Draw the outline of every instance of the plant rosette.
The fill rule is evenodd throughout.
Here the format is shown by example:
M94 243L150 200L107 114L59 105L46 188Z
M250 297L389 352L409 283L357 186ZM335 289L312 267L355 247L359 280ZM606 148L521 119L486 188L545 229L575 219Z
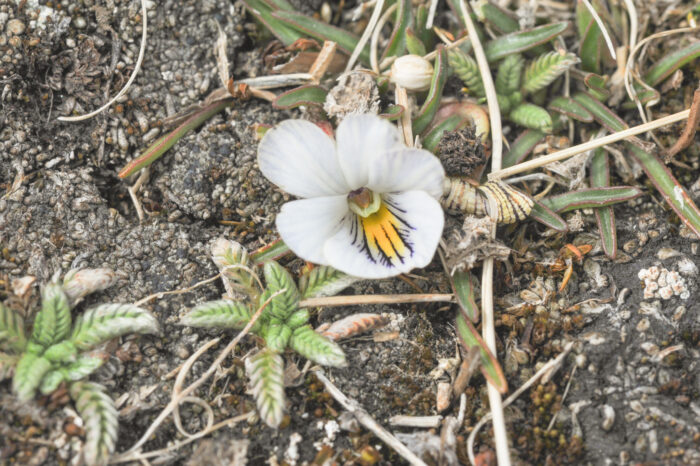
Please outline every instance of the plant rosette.
M327 265L353 276L365 278L386 278L428 265L433 257L443 230L444 214L438 201L442 194L445 172L438 159L426 150L407 147L401 143L399 131L391 123L374 115L349 115L338 126L334 140L315 124L301 120L286 120L266 133L258 148L258 163L263 174L284 191L301 198L284 204L275 222L283 240L296 255L313 263Z

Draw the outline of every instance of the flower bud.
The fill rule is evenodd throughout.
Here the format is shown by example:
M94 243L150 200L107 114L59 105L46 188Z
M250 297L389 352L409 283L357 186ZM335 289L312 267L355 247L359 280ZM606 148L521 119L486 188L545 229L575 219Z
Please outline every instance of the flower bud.
M404 55L395 60L391 68L391 81L395 84L404 88L410 91L420 91L427 90L430 86L433 73L433 66L429 61L418 55Z

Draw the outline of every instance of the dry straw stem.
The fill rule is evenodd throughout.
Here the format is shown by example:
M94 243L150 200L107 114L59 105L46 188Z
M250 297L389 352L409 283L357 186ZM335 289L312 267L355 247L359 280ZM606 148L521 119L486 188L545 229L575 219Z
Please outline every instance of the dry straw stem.
M245 84L252 88L259 90L272 89L281 87L303 85L313 80L313 75L309 73L289 73L291 74L272 75L243 79L235 81L236 84Z
M180 403L182 403L186 398L191 399L190 394L200 386L214 374L219 366L245 335L249 332L264 310L273 298L285 292L285 288L272 294L256 311L249 322L227 346L221 352L209 368L204 374L185 389L180 392L180 388L189 370L197 359L212 346L218 342L218 338L211 340L203 346L186 361L176 379L173 390L173 394L170 402L161 412L138 441L126 452L118 456L115 460L119 462L123 457L127 457L135 453L144 443L150 439L160 425L170 413L177 409ZM193 435L199 437L204 435L205 430Z
M638 43L631 50L625 70L624 79L625 88L630 99L634 101L637 107L643 122L647 123L647 118L640 101L635 90L631 84L631 78L633 70L635 67L635 55L639 50L652 40L680 33L685 33L700 30L700 27L685 27L687 28L682 28L659 32L647 37ZM642 80L635 76L638 81L645 86L648 87Z
M373 433L380 439L412 465L428 466L423 461L394 436L380 425L354 400L349 398L340 391L325 375L321 369L315 372L316 377L324 384L325 388L333 397L337 401L348 411L353 414L360 424Z
M78 116L64 117L58 117L58 121L74 122L86 120L92 118L108 108L118 99L123 96L132 84L136 77L140 69L146 49L147 29L147 17L146 0L141 0L142 12L142 35L139 53L135 67L129 79L125 85L116 96L109 100L108 102L98 109L90 113Z
M409 103L406 89L396 84L395 91L395 103L402 106L404 110L399 120L399 124L405 143L407 147L413 147L413 138L411 118L411 107Z
M488 63L480 40L464 0L460 0L460 9L465 21L476 59L479 67L486 96L491 126L492 150L492 171L500 170L502 163L502 134L501 117L495 88ZM492 354L497 355L495 332L493 301L493 274L494 260L492 256L484 260L482 272L482 335ZM496 386L489 382L487 386L490 409L493 419L495 450L499 466L509 466L511 463L501 395ZM498 210L495 205L495 199L489 199L491 206L491 211L495 215ZM495 238L495 222L490 237Z
M543 166L556 161L560 161L581 153L603 146L617 142L648 131L684 120L688 118L691 110L689 109L683 111L640 125L599 138L544 156L501 170L494 171L488 175L489 181L499 180L507 177Z
M372 33L370 49L370 63L372 70L377 74L381 73L378 63L378 47L379 35L384 25L390 16L398 7L398 3L393 3L384 13L379 20Z
M347 63L345 70L346 73L351 70L374 30L380 18L381 12L384 5L384 0L377 0L372 14L369 21L364 30L362 35L356 45L354 50Z
M548 374L551 376L551 371L559 367L563 360L573 348L573 342L568 342L561 354L544 365L526 382L520 387L503 402L504 407L508 406L542 377ZM471 432L467 440L467 445L468 453L471 463L475 465L474 447L474 443L476 436L481 428L491 419L492 415L490 412L480 419Z
M455 302L454 294L430 294L405 294L383 295L336 296L311 298L304 299L299 302L299 307L333 307L355 305L384 304L443 302Z
M333 41L325 41L316 59L310 68L309 73L312 77L311 81L315 84L318 84L326 72L332 61L335 55L337 47L337 43Z

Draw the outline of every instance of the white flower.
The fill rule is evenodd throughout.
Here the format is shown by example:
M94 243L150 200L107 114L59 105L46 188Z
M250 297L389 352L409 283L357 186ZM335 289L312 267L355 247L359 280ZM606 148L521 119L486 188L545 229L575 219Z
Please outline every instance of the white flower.
M407 272L414 268L427 266L432 259L442 232L444 221L443 211L438 201L442 193L444 171L438 159L425 150L409 148L401 144L398 130L386 120L373 115L349 115L337 127L336 142L313 123L301 120L286 120L265 134L258 148L258 163L263 174L285 191L302 199L285 203L275 222L283 240L295 254L308 261L333 267L350 275L366 278L383 278Z

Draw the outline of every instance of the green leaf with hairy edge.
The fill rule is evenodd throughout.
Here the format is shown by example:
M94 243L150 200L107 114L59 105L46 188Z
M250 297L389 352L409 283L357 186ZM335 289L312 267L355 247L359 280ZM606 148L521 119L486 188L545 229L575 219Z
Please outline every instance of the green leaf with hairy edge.
M533 104L527 103L523 103L514 108L508 116L510 120L519 125L529 128L538 130L547 133L551 133L553 124L552 119L548 112L543 108Z
M644 77L644 81L651 86L655 86L659 84L669 77L673 72L700 57L700 41L695 41L687 46L666 55L648 69Z
M272 17L301 33L321 41L331 40L337 43L338 48L349 55L353 52L359 40L357 36L343 29L341 29L297 12L277 10L272 13ZM367 44L363 49L359 56L362 62L369 65L369 47Z
M283 419L285 399L284 386L284 369L283 360L280 354L270 349L266 348L249 357L245 361L246 372L250 380L250 386L254 396L260 418L270 427L277 428Z
M444 133L454 131L463 128L472 122L470 117L458 114L454 114L445 118L434 124L429 128L429 132L425 135L422 141L423 148L435 153L438 147L440 141Z
M13 379L13 390L17 395L21 401L26 401L34 397L36 390L39 386L43 377L51 368L51 363L46 359L36 354L30 353L25 353L19 360L15 369L15 373Z
M611 94L610 90L606 88L608 77L599 75L594 73L587 73L584 77L584 83L588 89L588 92L594 97L601 102L607 100Z
M411 0L396 0L398 4L394 24L394 28L389 40L388 44L380 60L381 61L392 56L403 56L406 49L406 29L412 26L413 21L413 17L411 4Z
M587 123L593 122L593 117L589 111L574 100L572 98L564 96L559 96L550 101L548 106L548 110L565 115L575 120Z
M306 309L300 309L292 314L285 322L285 323L290 329L294 330L299 327L307 323L310 317L310 312Z
M455 48L450 50L448 53L449 64L454 72L464 83L467 88L469 93L481 97L485 97L485 92L478 65L473 58L459 49Z
M508 385L500 365L472 324L461 312L457 312L456 328L459 339L466 351L473 347L477 347L479 350L481 364L480 369L485 378L498 389L501 394L508 392Z
M194 327L205 328L241 329L247 325L251 317L251 312L248 306L244 303L230 300L219 300L202 303L196 306L184 315L180 321L181 324ZM255 334L258 328L257 321L252 330Z
M407 27L406 32L406 46L408 53L416 55L423 56L427 54L427 51L425 46L418 35L411 29Z
M530 213L530 217L551 229L564 233L568 231L568 226L565 220L562 218L555 212L536 200L533 200L534 204Z
M265 330L265 334L264 336L267 347L275 351L282 352L288 345L292 333L292 329L284 323L270 323Z
M595 73L600 73L600 64L602 57L602 48L606 46L603 43L603 36L601 31L590 12L583 3L579 1L576 9L577 23L579 31L579 55L581 58L581 69Z
M546 135L542 132L537 130L529 129L522 132L510 146L510 150L503 156L502 167L505 168L515 165L525 160L535 147Z
M61 286L55 283L49 283L44 289L42 293L42 307L35 319L31 336L31 340L45 348L65 338L70 331L71 319L70 307L66 296Z
M93 465L107 465L110 455L114 452L118 433L118 414L113 401L105 392L105 388L99 384L88 382L75 382L70 385L69 392L83 421L86 433L85 445L83 451L83 456L86 464Z
M513 17L511 12L489 2L480 2L476 8L480 10L481 15L486 22L497 32L501 34L506 34L518 31L520 27L517 19Z
M480 312L474 298L474 287L472 281L472 273L468 270L461 271L457 270L450 277L451 285L461 311L473 322L478 322L480 317Z
M390 121L394 121L399 119L403 115L405 108L401 105L391 105L386 108L384 112L377 115Z
M361 279L350 276L332 267L323 265L315 267L308 272L303 274L299 279L299 287L302 298L333 296L352 284Z
M21 316L17 313L0 303L0 348L9 348L19 353L25 349L27 343L24 328L24 322Z
M297 40L304 37L296 29L289 26L282 21L272 16L273 8L262 0L243 0L243 3L249 12L268 29L268 31L280 40L284 45L288 46L292 44Z
M500 62L495 82L495 86L497 93L505 96L509 96L520 89L520 81L524 66L524 60L520 54L512 54L514 55L509 55Z
M247 251L242 245L237 242L218 237L212 244L211 249L212 259L224 278L224 284L228 292L232 295L234 290L241 291L254 300L258 298L260 291L257 286L255 272L252 271L253 265Z
M651 181L667 202L687 227L700 237L700 211L692 199L685 190L675 178L667 166L660 161L655 155L643 150L629 142L624 142L630 152L640 164Z
M109 303L97 306L88 310L77 318L70 339L79 350L87 350L113 338L129 333L155 333L159 332L157 320L147 311L134 305Z
M102 357L86 354L80 356L76 361L62 367L60 369L63 375L64 380L69 381L77 381L87 377L102 366L105 361Z
M317 85L307 84L282 93L274 100L273 105L274 108L285 110L298 107L304 105L314 105L320 107L322 107L325 102L328 92L322 87Z
M39 387L39 390L43 395L47 395L55 391L58 387L60 383L64 381L64 377L62 372L57 369L48 372L43 378Z
M297 287L288 271L274 261L270 261L265 264L263 269L267 287L265 292L261 298L261 305L267 297L276 292L284 289L285 291L273 298L264 312L266 315L275 317L283 321L287 319L293 312L297 310L301 297Z
M559 22L537 27L527 30L513 33L498 37L486 43L484 49L488 61L493 62L512 54L520 53L552 40L568 28L569 22Z
M612 207L603 207L595 209L596 218L604 252L611 259L615 259L617 248L617 241L614 211ZM609 186L609 159L606 151L602 148L598 148L593 151L593 156L591 160L590 177L592 187L602 187Z
M589 111L595 120L607 129L612 132L622 131L628 127L626 123L610 109L597 99L589 94L580 92L574 95L573 99Z
M523 78L523 91L529 93L533 93L548 86L571 67L580 62L580 60L575 54L569 53L561 54L558 52L554 51L543 55L531 61L525 70Z
M309 326L305 326L296 329L293 334L290 340L289 345L292 349L301 355L312 361L325 366L341 367L345 367L347 364L344 352L338 344L326 337L316 332Z
M77 354L77 349L73 343L67 339L51 346L45 350L42 356L53 363L64 362L73 360Z
M280 239L270 244L260 248L252 253L250 257L254 264L258 266L270 260L276 260L291 252L288 246Z
M413 121L413 134L421 134L429 125L437 112L448 75L449 70L447 52L444 47L440 45L437 49L438 53L434 65L434 70L428 94L425 101Z
M11 355L6 353L0 352L0 382L12 375L14 369L18 362L20 358L18 355Z
M541 200L542 204L555 211L561 213L579 209L590 208L603 207L630 200L640 196L644 193L639 188L631 186L617 186L613 187L604 187L581 189L546 198Z

